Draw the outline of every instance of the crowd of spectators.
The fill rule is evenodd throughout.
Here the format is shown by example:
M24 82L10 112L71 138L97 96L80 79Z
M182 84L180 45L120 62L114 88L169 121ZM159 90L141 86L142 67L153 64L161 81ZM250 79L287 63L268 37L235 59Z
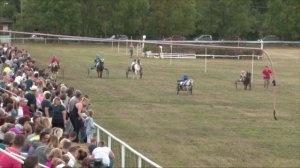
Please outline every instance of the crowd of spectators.
M34 60L28 51L7 44L3 44L0 48L0 106L0 148L9 152L26 157L23 167L38 167L38 163L45 165L50 168L71 167L112 167L115 156L109 147L108 148L103 140L97 145L94 135L96 128L94 124L93 117L94 112L89 108L89 96L84 94L79 90L75 90L75 88L59 83L47 73L45 69L39 69ZM22 167L21 163L18 162L3 152L0 152L0 168Z

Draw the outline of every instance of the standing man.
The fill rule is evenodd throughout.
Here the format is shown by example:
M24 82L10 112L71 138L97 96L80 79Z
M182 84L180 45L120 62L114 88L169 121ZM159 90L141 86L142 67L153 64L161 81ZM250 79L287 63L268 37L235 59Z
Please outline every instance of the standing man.
M25 96L26 99L28 100L27 105L29 107L30 113L30 117L33 117L33 115L36 111L37 106L36 101L36 95L37 87L36 85L32 85L30 88L30 90Z
M131 59L133 55L133 51L134 47L132 43L131 43L129 47L130 57Z
M268 66L265 66L265 67L262 72L264 81L264 88L268 88L270 79L272 72L271 68L270 70Z

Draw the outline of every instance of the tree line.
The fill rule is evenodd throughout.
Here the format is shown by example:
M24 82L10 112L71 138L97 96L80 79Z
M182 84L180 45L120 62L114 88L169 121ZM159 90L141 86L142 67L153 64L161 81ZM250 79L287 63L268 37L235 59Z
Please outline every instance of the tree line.
M13 30L33 32L74 35L96 37L107 37L117 34L125 34L134 38L140 38L143 34L147 34L147 39L160 39L164 36L180 35L192 38L204 34L209 34L213 35L214 39L227 39L235 36L239 36L243 39L254 40L270 34L279 36L283 40L300 40L300 0L0 0L0 17L9 18L14 21L12 28Z

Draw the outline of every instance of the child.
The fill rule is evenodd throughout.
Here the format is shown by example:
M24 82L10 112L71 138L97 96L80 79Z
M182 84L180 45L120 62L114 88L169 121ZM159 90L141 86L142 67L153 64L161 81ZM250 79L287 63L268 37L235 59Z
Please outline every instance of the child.
M85 120L86 133L87 137L87 143L91 143L91 140L93 137L94 132L95 134L96 128L94 124L93 117L94 112L91 110L88 111L88 116Z

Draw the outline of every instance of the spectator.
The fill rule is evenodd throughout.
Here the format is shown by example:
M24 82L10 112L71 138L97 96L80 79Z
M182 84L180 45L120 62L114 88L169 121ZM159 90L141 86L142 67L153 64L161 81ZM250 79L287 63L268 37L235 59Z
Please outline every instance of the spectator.
M23 117L23 109L20 105L20 102L19 101L15 101L14 104L14 109L17 113L17 118Z
M38 163L39 163L38 160L37 156L28 156L24 161L23 168L39 168Z
M53 113L51 103L51 93L48 91L46 91L44 92L45 98L41 103L41 106L44 117L45 116L49 118L50 116L52 119Z
M262 72L264 81L264 88L268 89L267 88L269 87L270 79L272 72L271 68L270 70L268 66L265 66L265 67Z
M36 149L40 146L45 146L47 145L50 138L50 136L47 132L43 132L40 134L40 138L39 140L35 140L31 142L31 145L29 149L28 154L29 156L37 154L36 153Z
M38 125L34 130L34 133L30 135L27 136L27 140L28 139L31 141L40 139L40 134L44 128L42 125Z
M44 164L47 162L47 157L45 151L45 150L48 145L50 137L49 133L45 132L42 132L40 138L41 143L40 144L36 149L34 154L38 157L39 163Z
M23 127L24 136L25 136L27 140L27 136L31 134L32 134L32 128L30 124L28 123L30 122L26 122Z
M82 162L86 157L87 159L87 155L88 156L86 151L81 148L78 148L76 152L77 154L76 155L76 159L77 161L74 167L81 167L82 163Z
M63 155L62 157L62 161L63 160L65 164L64 165L60 165L63 166L65 168L65 166L70 166L68 164L70 160L70 159L67 155ZM71 165L70 167L72 167ZM57 168L58 168L58 167L57 166Z
M72 144L68 139L64 139L62 145L62 150L65 155L68 156L69 160L67 163L67 165L72 166L70 167L74 167L76 161L74 156L73 156L71 152L70 154L70 149Z
M82 94L80 90L76 90L75 93L76 94L72 97L71 98L69 102L69 106L68 111L70 114L72 112L74 107L75 107L75 103L76 104L80 101Z
M7 103L6 112L7 112L9 116L17 117L18 114L17 113L14 109L13 105L14 104L10 103L8 105Z
M26 90L27 91L31 90L30 89L33 85L34 84L32 79L33 77L33 75L31 71L27 71L28 77L26 81L25 80Z
M21 85L23 80L22 71L18 70L14 81L15 82L18 84L19 87Z
M67 124L66 114L66 110L64 106L61 103L61 101L59 97L56 97L54 100L54 104L52 106L53 113L52 122L52 127L57 127L63 129L64 129L66 124Z
M45 117L42 117L41 124L42 125L43 125L45 129L53 128L52 127L52 126L49 118Z
M63 160L63 156L60 158L58 158L54 157L51 162L52 167L59 168L63 168L67 165L66 164Z
M93 138L93 134L95 133L96 129L93 119L94 112L91 110L89 110L88 115L88 116L85 120L86 133L87 137L87 143L91 143L91 139Z
M110 148L106 146L105 142L103 141L101 141L100 144L100 146L94 149L92 153L92 157L94 160L94 167L104 166L105 167L112 167L113 165L113 159L115 158L114 154Z
M34 112L35 114L37 106L36 101L36 96L37 86L33 85L30 88L30 90L25 96L26 99L28 100L27 105L29 107L30 113L31 118L33 115Z
M14 133L9 131L10 132L6 132L4 135L2 144L1 142L0 144L0 148L5 150L7 147L11 146L12 142L13 143L15 136L15 134Z
M83 129L84 125L84 120L85 120L82 114L84 111L84 110L88 104L89 100L86 97L82 97L80 101L80 102L77 103L73 109L73 110L70 114L70 119L72 122L74 129L74 131L78 133L79 131ZM81 135L81 142L83 138ZM84 132L85 134L85 131ZM78 139L78 136L77 137Z
M0 167L3 168L21 168L22 166L22 164L17 161L9 156L1 152L0 153ZM11 152L20 155L21 153L22 146L24 145L25 139L24 135L16 135L14 139L13 143L11 147L7 147L6 151Z
M76 142L77 138L77 133L75 131L71 131L73 132L69 133L68 138L71 142Z
M88 147L89 155L92 155L93 150L97 147L97 142L96 138L92 138L91 141L91 142Z
M62 157L62 152L59 148L55 148L53 149L52 149L47 158L47 161L45 165L50 168L52 168L52 161L54 161L54 158L58 158L61 159Z
M59 140L63 135L63 129L57 127L53 127L55 128L52 128L51 133L51 135L53 135L57 137Z
M23 116L28 116L29 118L30 114L30 111L28 105L27 107L28 100L25 98L23 98L22 100L21 98L20 105L23 111Z
M70 146L69 152L65 155L69 155L68 156L70 159L68 163L69 167L71 165L74 165L70 167L76 166L75 165L76 163L76 159L77 151L78 147L76 146L72 146L71 148Z

